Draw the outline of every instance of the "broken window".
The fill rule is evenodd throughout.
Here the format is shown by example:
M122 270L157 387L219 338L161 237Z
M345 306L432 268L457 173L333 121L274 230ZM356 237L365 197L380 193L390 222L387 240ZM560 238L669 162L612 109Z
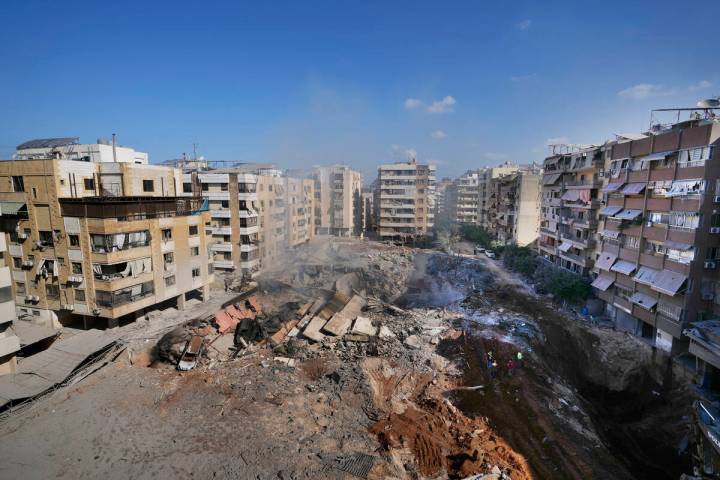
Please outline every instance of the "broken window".
M198 226L192 225L193 226L189 226L189 235L192 236L198 235Z
M72 274L82 274L82 264L78 262L72 262L71 267Z
M98 290L96 292L96 301L97 305L104 307L112 308L137 301L154 293L154 288L153 281L143 283L110 292Z
M153 192L154 190L154 181L152 180L143 180L143 191L146 192Z
M53 233L49 231L39 231L38 233L39 241L39 245L43 247L52 247L54 244L53 237Z
M93 274L95 279L103 281L110 281L131 276L136 277L142 274L152 271L152 262L150 257L137 259L125 262L121 262L113 264L93 264Z
M193 268L191 273L193 279L199 277L200 275L200 269L198 266L197 268Z
M199 247L191 247L190 250L190 255L193 256L198 256L199 254Z
M78 302L84 302L86 301L85 290L83 289L77 289L73 292L75 292L75 301Z
M148 230L136 232L113 234L109 235L101 234L90 234L91 240L92 251L96 253L105 253L125 250L138 247L146 246L150 244L150 236Z
M83 178L84 184L84 189L87 190L94 191L95 189L95 182L93 178L85 178L84 180Z
M46 297L49 299L59 299L59 286L56 284L46 284L45 287L46 293Z
M13 192L24 192L24 180L22 176L13 176L11 177L12 181L12 186Z
M69 235L68 236L69 242L69 246L72 247L80 247L80 242L79 237L80 236L71 234Z
M172 229L168 228L169 229L162 229L161 234L162 232L162 240L164 241L168 241L172 239Z
M176 279L174 275L172 275L165 278L165 286L168 287L176 284Z

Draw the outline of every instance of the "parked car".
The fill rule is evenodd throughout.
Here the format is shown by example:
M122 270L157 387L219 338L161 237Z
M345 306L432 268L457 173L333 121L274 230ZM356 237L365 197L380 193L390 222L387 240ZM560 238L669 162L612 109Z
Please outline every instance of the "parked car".
M187 342L182 354L177 365L177 369L181 371L187 371L196 367L201 356L205 349L204 344L203 337L198 335L193 335Z
M485 251L485 256L486 254L487 258L493 259L497 256L495 254L491 249L490 251L489 249Z

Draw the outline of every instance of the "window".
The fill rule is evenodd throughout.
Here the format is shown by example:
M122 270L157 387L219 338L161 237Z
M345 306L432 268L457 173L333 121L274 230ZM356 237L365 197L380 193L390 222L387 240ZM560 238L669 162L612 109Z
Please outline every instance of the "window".
M152 180L143 180L143 191L146 192L153 192L154 190L154 181Z
M183 192L186 193L192 193L192 183L186 182L184 183L183 184Z
M165 265L174 263L174 256L173 252L163 253L163 258Z
M719 250L718 247L708 247L706 253L706 259L709 260L717 260L718 258L718 252L720 252L720 248Z
M682 307L660 300L657 305L657 312L669 318L679 321L682 315Z
M45 285L46 295L48 299L59 299L59 289L58 285L54 284L47 284Z
M113 235L95 234L90 234L91 247L93 252L99 253L103 253L126 250L132 248L146 246L150 244L150 236L148 230L129 233L122 233Z
M200 276L200 268L198 267L192 269L192 278L196 278Z
M36 199L37 197L37 189L34 187L31 188L33 198Z
M75 301L78 302L84 302L86 301L85 290L81 289L76 289L75 291L74 289L75 295Z
M72 262L71 264L71 268L72 274L82 274L82 264L78 262Z
M53 246L53 237L52 232L48 231L40 231L38 232L39 240L42 246Z
M165 278L165 286L168 287L176 284L176 279L174 275L173 275Z
M221 207L226 209L229 208L229 201L225 200L224 200L222 201L221 202Z
M228 185L227 183L223 183L221 184L220 185L220 190L223 191L228 191Z
M633 293L632 290L620 285L619 286L616 282L615 287L615 291L616 295L626 300L629 300Z
M199 254L199 247L192 247L191 246L190 251L191 256L198 256Z
M624 235L623 247L629 249L638 250L640 247L640 241L641 241L640 237L630 236Z
M86 190L90 190L94 191L95 189L95 183L94 178L85 178L84 181L84 189Z
M190 226L189 227L189 235L192 236L198 235L198 226L192 225Z
M13 176L11 177L12 181L12 187L14 192L24 192L24 180L22 176Z
M13 263L13 267L16 269L21 269L22 267L22 258L20 257L12 257Z
M63 266L65 265L65 261L64 257L59 257L58 255L57 260L59 266Z
M12 290L11 286L8 285L8 286L0 288L0 303L8 302L12 300L13 300Z
M79 247L80 245L79 236L70 234L69 236L68 234L70 248L71 247Z
M170 229L162 229L161 234L162 232L162 240L164 241L168 241L172 239L172 230Z
M15 284L16 290L16 294L19 295L25 295L26 293L26 287L24 283L19 283L19 282Z

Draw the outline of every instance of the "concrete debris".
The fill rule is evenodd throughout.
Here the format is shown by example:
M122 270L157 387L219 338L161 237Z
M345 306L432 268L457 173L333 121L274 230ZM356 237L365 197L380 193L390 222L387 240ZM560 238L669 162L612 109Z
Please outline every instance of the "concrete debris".
M339 312L335 313L331 319L323 326L322 330L325 332L335 336L342 336L349 330L352 323L357 317L366 303L365 299L358 295L354 295L346 305Z
M377 333L377 327L373 326L371 321L368 317L358 316L355 320L350 333L357 334L361 334L369 336L375 336Z
M414 349L418 349L421 348L421 341L419 336L415 335L410 335L405 339L404 344L409 347Z

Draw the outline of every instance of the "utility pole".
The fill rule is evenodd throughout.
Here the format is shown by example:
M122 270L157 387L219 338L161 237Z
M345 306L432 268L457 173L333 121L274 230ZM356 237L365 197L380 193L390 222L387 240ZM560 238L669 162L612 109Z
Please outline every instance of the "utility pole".
M114 132L112 135L112 142L113 162L116 163L117 163L116 149L116 135Z

